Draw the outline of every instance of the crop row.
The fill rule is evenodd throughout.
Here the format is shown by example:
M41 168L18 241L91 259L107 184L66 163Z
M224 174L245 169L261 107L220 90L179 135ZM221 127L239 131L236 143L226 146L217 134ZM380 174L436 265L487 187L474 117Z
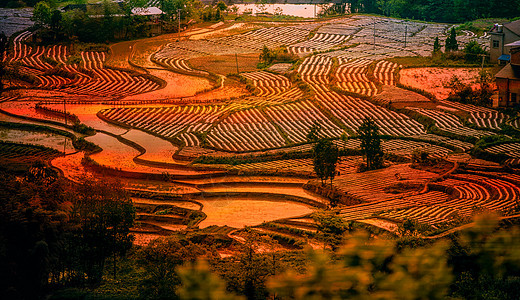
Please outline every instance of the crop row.
M313 37L307 40L292 45L287 48L289 52L297 54L302 53L306 53L310 52L317 51L327 50L336 46L338 46L347 41L350 36L342 34L320 33L316 33Z
M160 85L142 76L131 76L129 73L117 70L108 69L104 67L104 63L106 56L104 52L81 52L85 71L86 70L91 72L97 76L88 80L88 76L81 76L84 82L80 84L76 83L75 86L64 89L64 91L71 93L85 94L89 94L101 96L118 97L148 92L157 89Z
M182 132L188 127L188 132L206 131L209 125L214 123L225 110L224 106L213 106L215 105L205 106L192 105L190 106L175 106L155 108L114 108L100 111L103 116L111 120L119 122L138 128L148 130L169 138L174 137Z
M320 136L325 137L338 137L342 134L342 130L333 123L310 101L303 101L294 103L270 107L264 112L273 120L275 124L279 125L286 133L290 142L295 143L305 142L307 140L306 136L315 123L321 126Z
M181 56L172 56L167 52L158 52L154 54L154 59L162 64L167 66L173 69L188 73L188 74L192 74L200 76L207 76L210 74L204 71L192 69L188 64L185 58Z
M484 150L486 151L495 154L505 154L510 157L513 158L520 158L520 143L504 143L506 144L502 144L489 147Z
M382 60L377 63L376 63L374 71L373 71L375 78L385 85L395 85L395 78L394 73L399 66L395 63L389 61L383 60Z
M470 114L468 121L473 124L480 127L489 128L499 130L501 124L507 120L507 116L497 111L492 109L479 106L448 101L441 101L442 104L450 106Z
M277 130L274 125L270 123L264 115L258 109L250 109L236 112L230 115L215 126L213 128L208 135L207 139L211 146L220 149L239 152L281 147L285 145L285 140Z
M405 115L397 113L375 105L368 101L339 94L333 91L319 90L316 96L331 113L353 131L356 131L366 117L372 117L379 128L380 134L400 136L416 135L425 133L423 126L421 124Z
M286 91L291 87L291 83L285 76L274 74L268 72L262 71L256 71L258 72L242 73L241 75L248 79L253 81L254 85L259 91L256 96L267 96L278 95L282 94Z
M377 88L375 84L369 80L367 75L368 65L373 61L365 59L357 59L359 60L350 61L346 62L338 67L335 74L337 80L337 84L341 89L352 92L365 95L372 96L377 93Z
M220 38L212 40L214 42L235 47L242 47L257 50L261 50L265 45L269 48L275 48L284 45L289 45L304 39L309 34L309 30L299 28L292 26L288 26L284 27L274 27L264 28L244 33L245 34L234 35L227 37Z

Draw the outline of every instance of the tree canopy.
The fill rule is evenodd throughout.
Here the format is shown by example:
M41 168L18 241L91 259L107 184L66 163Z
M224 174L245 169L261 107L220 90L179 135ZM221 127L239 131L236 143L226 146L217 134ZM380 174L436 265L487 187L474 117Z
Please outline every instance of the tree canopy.
M361 149L366 160L366 169L371 170L381 168L383 165L383 151L381 147L381 141L379 135L379 129L377 125L373 119L367 116L363 121L362 125L358 129L358 134L361 141Z
M339 155L339 151L337 147L330 140L326 139L319 139L313 148L313 160L314 170L319 178L321 179L323 186L325 181L330 179L331 186L334 178L336 174L336 166L338 161Z

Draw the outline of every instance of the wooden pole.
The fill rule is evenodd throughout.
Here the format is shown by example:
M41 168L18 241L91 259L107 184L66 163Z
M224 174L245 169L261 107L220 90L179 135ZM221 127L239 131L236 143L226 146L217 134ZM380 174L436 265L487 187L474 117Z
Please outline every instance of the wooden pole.
M238 60L237 53L235 53L236 62L237 76L239 73Z

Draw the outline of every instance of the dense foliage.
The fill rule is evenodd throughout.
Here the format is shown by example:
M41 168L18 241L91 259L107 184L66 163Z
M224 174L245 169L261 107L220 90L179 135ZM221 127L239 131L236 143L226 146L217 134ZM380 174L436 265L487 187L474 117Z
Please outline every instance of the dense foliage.
M139 15L134 12L149 5L149 1L133 0L118 2L107 0L89 5L72 7L64 12L58 9L58 2L50 0L45 0L35 4L32 18L39 29L37 39L43 43L53 43L61 41L73 41L78 40L82 42L97 43L143 37L158 33L157 27L161 28L160 32L177 32L192 21L217 21L223 18L222 8L226 9L224 3L205 7L199 0L162 0L157 4L165 14L153 17Z
M520 3L516 0L493 0L489 1L477 0L346 0L344 1L352 6L352 12L376 13L388 16L440 22L462 22L482 18L489 18L493 17L510 18L518 17L520 13Z
M129 233L129 228L133 226L134 214L133 206L127 195L118 184L85 180L77 185L66 182L59 178L56 172L42 164L35 164L24 176L18 178L4 172L0 173L0 178L3 185L0 191L0 267L0 299L37 299L54 286L100 283L107 258L122 255L131 247L132 237Z
M381 168L383 165L383 156L384 154L381 145L381 140L379 134L379 129L377 125L373 119L369 117L366 117L361 125L358 129L358 134L361 141L361 149L366 160L366 169L371 170Z
M452 77L446 85L451 91L448 100L468 104L472 104L482 106L491 106L492 102L493 89L492 86L493 77L490 73L483 71L471 83L466 83L456 76Z

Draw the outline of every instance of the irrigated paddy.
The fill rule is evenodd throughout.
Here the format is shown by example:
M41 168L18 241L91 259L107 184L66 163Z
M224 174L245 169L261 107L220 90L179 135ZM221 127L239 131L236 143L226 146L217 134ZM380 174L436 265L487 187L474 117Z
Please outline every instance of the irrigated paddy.
M313 212L312 208L305 205L292 202L284 202L265 200L246 197L239 197L235 198L221 198L213 200L196 200L204 205L203 211L208 217L198 225L201 229L213 225L223 226L226 225L232 227L241 228L245 226L251 226L258 225L262 223L283 218L293 217L308 214Z

